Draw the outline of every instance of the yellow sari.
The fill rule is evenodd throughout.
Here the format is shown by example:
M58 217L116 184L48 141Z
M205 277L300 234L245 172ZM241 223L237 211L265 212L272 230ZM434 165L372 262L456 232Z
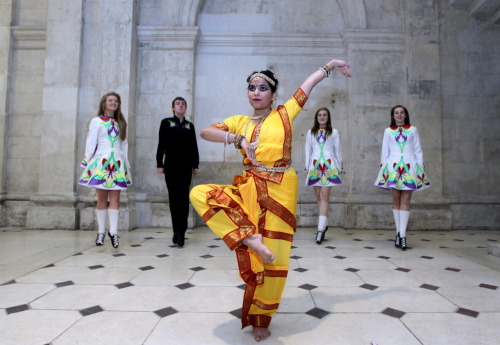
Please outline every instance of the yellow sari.
M292 143L292 124L308 98L300 88L289 101L272 111L260 125L254 125L248 116L239 115L228 118L223 123L215 124L218 128L237 134L245 135L247 141L252 142L258 141L256 156L261 168L252 167L249 160L244 156L243 163L245 167L243 174L234 177L232 185L199 185L193 188L190 194L191 203L213 232L221 238L231 250L235 250L241 277L246 284L242 314L242 328L250 325L265 328L269 326L272 316L278 310L288 271L290 251L296 226L296 208L298 189L298 179L295 170L290 167ZM277 258L271 263L266 265L259 256L240 242L255 233L262 234L264 243Z

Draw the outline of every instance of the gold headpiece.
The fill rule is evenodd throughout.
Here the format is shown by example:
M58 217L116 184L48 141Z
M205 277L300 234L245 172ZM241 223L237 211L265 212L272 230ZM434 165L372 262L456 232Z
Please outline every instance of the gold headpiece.
M251 82L254 79L259 80L261 77L267 81L273 86L275 86L275 82L269 77L266 75L262 73L258 72L251 75L250 80Z

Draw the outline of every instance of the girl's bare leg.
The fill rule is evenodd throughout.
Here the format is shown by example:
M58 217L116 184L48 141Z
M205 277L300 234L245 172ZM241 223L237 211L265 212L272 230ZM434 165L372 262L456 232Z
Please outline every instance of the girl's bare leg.
M320 212L321 208L321 187L315 186L313 186L316 198L317 204L318 216L322 214Z
M401 191L400 202L400 210L409 211L410 211L410 205L412 194L413 191L407 190L408 191L404 190L406 191Z
M108 198L109 192L108 190L96 189L97 197L97 202L96 209L101 210L107 209L108 207Z
M392 196L393 200L393 209L396 210L400 210L401 196L402 191L395 189L391 189Z
M246 245L256 253L263 259L264 263L268 264L275 260L275 256L274 255L269 249L265 244L264 246L262 239L262 235L260 234L254 234L241 241L242 243Z
M328 216L329 202L329 197L332 187L317 187L321 189L320 192L320 202L319 215L322 216Z
M120 190L110 190L109 193L109 206L107 206L111 209L119 209L120 199Z

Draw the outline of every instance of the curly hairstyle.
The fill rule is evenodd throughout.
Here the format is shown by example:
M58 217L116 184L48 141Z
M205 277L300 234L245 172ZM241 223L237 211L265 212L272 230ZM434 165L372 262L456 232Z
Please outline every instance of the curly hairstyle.
M114 114L114 119L118 122L120 131L119 132L119 136L122 141L126 139L127 123L121 110L121 99L120 95L114 92L109 92L104 95L101 98L97 115L95 116L100 116L105 114L105 107L106 101L109 96L115 96L118 101L118 107Z

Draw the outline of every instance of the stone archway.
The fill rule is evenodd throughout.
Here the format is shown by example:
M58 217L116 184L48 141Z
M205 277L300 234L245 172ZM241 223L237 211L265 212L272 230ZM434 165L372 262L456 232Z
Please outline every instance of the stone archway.
M203 5L204 0L185 0L181 2L179 8L178 25L183 26L196 26L198 19L198 15Z
M366 29L367 25L365 5L363 0L337 0L337 2L342 11L343 16L346 27L346 29Z
M342 14L345 20L346 29L365 29L367 24L366 19L366 12L364 2L363 0L336 0L340 8L341 8ZM204 0L183 0L179 7L178 25L183 26L196 26L198 21L198 16L204 3Z

